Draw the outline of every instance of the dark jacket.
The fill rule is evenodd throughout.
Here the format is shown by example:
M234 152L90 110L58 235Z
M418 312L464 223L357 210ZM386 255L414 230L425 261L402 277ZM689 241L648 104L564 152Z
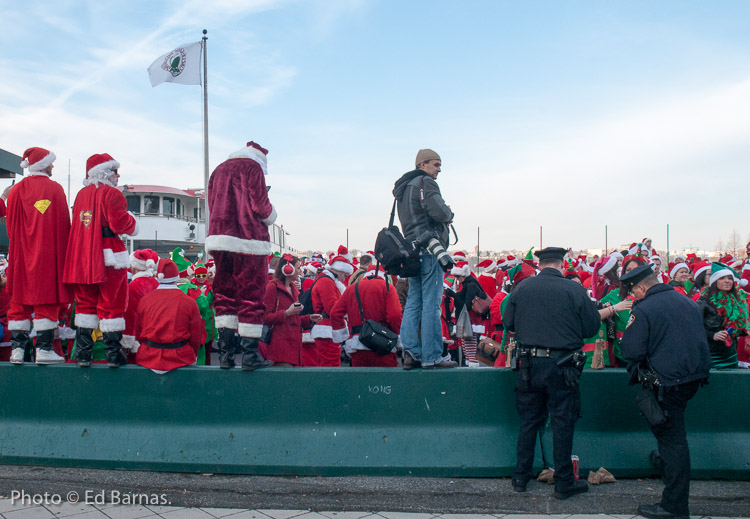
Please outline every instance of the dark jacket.
M397 201L398 214L404 237L410 241L414 241L421 237L425 231L436 231L441 245L446 249L449 244L449 230L448 223L453 220L454 215L443 199L436 181L421 170L414 170L403 175L395 184L393 194Z
M472 310L472 305L474 298L478 296L487 300L488 296L478 281L470 275L461 284L461 290L454 296L455 304L455 310L456 316L460 315L462 309L465 307L470 311ZM489 313L483 317L489 318Z
M711 365L702 316L697 304L668 285L658 284L648 290L644 299L633 306L629 322L621 340L622 355L632 363L628 368L632 376L635 365L648 360L664 386L673 386L707 378Z
M736 353L738 345L738 335L745 335L744 330L738 330L729 336L732 343L732 347L727 347L724 341L717 341L713 339L714 335L718 332L726 329L724 320L715 307L706 297L703 296L698 299L697 303L702 315L703 323L711 357L715 365L724 362L732 362L736 363L737 358Z
M501 318L506 329L515 333L519 345L542 347L563 350L578 350L582 348L584 339L592 336L598 332L600 325L600 317L595 305L589 298L585 289L579 284L563 277L557 269L545 268L535 277L526 279L515 288L508 297L508 302Z

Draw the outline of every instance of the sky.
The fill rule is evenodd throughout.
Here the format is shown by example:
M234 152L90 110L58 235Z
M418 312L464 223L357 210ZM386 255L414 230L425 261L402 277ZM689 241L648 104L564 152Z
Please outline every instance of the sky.
M388 223L394 181L412 168L420 147L438 151L444 167L438 178L443 197L454 211L459 243L450 249L474 250L478 239L481 250L524 250L542 244L584 249L605 247L605 224L609 246L653 238L656 249L665 249L668 224L671 249L712 249L736 230L744 243L750 229L744 210L750 157L750 1L502 1L342 0L24 1L0 0L0 148L21 155L27 147L40 146L54 151L58 158L53 178L66 186L69 161L73 195L81 188L87 156L107 152L121 163L121 183L195 188L203 185L202 87L167 83L151 88L146 70L157 57L180 45L198 41L207 28L210 171L251 139L268 148L269 194L293 248L331 251L348 239L350 249L371 250L378 231Z

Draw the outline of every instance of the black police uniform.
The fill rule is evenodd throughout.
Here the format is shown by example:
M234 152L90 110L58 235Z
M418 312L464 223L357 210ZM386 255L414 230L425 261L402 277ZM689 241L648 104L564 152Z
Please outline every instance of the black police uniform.
M503 317L505 328L515 333L519 363L516 385L516 405L521 422L517 444L517 463L513 481L515 489L522 492L531 478L537 432L544 422L548 411L551 417L555 473L555 496L565 498L574 487L574 479L571 455L575 422L580 416L580 391L579 386L580 368L573 366L571 353L582 351L584 338L593 336L599 329L601 316L581 285L565 278L555 268L544 268L537 277L525 279L511 292ZM546 248L535 254L541 259L550 257L562 260L566 250L560 248ZM585 491L586 484L576 490Z
M689 516L688 503L690 475L690 463L684 416L686 404L695 394L702 381L707 379L711 365L709 351L700 311L697 304L668 285L658 284L648 289L644 298L633 306L628 324L621 341L622 354L631 363L628 367L631 377L630 384L637 383L637 366L648 366L656 372L661 386L653 388L659 404L667 416L666 424L650 427L658 443L658 454L654 459L662 470L665 487L660 505L661 509L674 516ZM646 265L637 268L620 279L627 286L634 286L653 271ZM646 509L643 514L652 517L669 517L669 515L649 514Z

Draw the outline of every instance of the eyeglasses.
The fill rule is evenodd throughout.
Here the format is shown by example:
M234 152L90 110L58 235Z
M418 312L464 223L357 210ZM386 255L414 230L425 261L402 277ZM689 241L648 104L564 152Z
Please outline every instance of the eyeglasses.
M194 277L199 278L205 278L208 276L205 274L198 274Z

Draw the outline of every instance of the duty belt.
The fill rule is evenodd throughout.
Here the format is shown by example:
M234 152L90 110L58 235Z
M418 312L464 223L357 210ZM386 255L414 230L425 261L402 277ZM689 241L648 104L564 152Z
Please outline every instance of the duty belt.
M159 349L179 349L187 344L187 340L177 341L179 342L165 343L159 343L148 340L144 341L148 347Z
M105 238L113 238L117 237L117 234L112 231L109 227L104 226L103 228L102 226L102 237Z
M519 347L520 350L528 353L532 357L555 359L559 359L579 350L568 350L554 349L537 346L528 346L524 345Z

